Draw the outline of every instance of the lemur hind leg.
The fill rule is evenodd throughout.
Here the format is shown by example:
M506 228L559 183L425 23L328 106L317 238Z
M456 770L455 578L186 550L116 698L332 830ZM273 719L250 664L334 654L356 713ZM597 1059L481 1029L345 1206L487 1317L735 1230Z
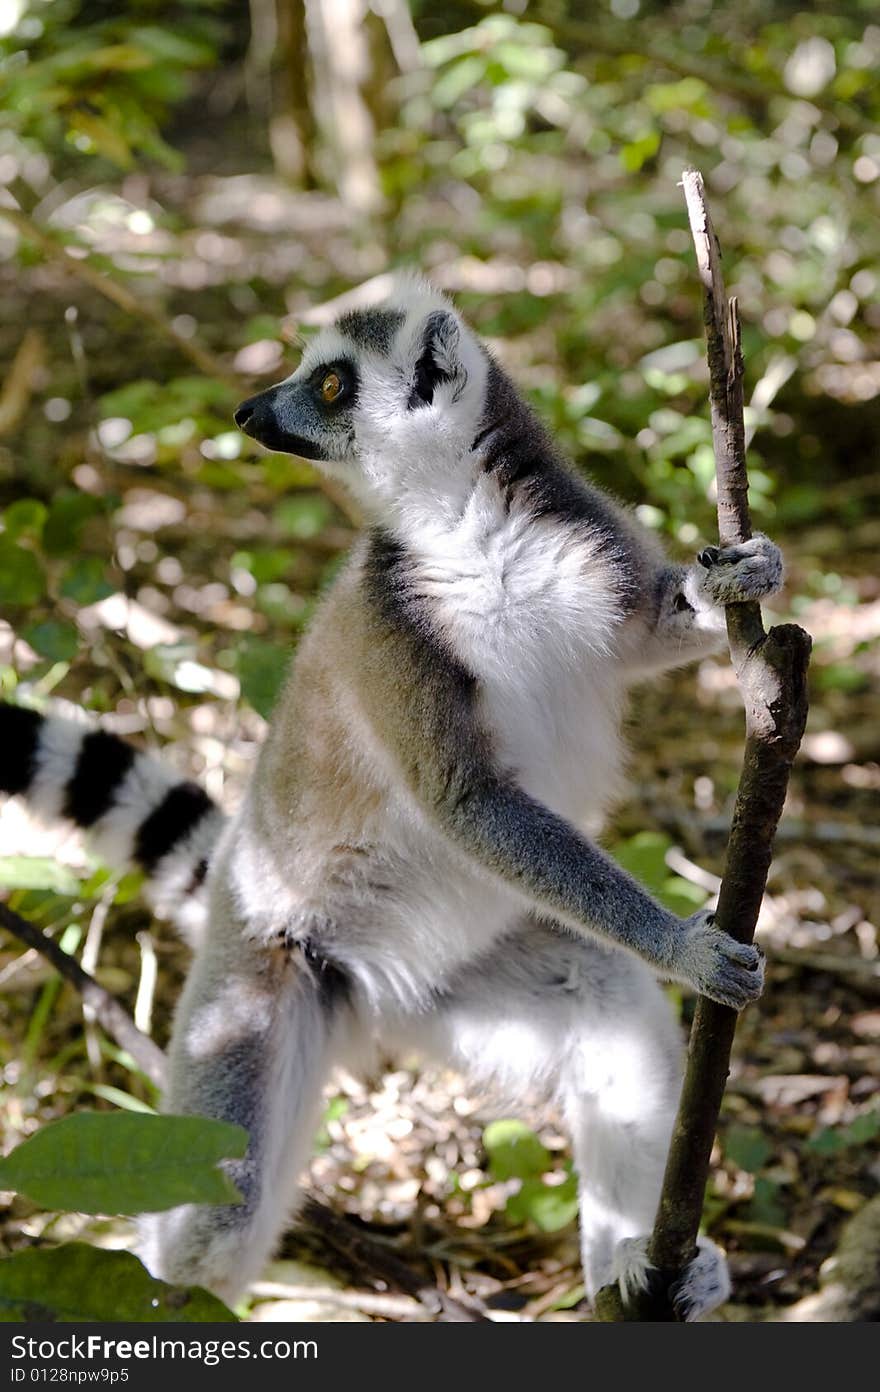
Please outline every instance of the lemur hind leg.
M186 1205L142 1220L142 1257L152 1273L174 1283L203 1285L233 1303L260 1271L295 1204L298 1177L308 1162L320 1113L321 1090L329 1070L351 1038L352 1018L343 982L304 953L255 944L214 893L210 930L196 957L177 1011L170 1052L171 1081L162 1105L166 1113L202 1115L240 1124L251 1134L245 1158L223 1163L244 1198L240 1205Z
M672 1122L680 1088L682 1048L677 1025L650 970L632 957L531 921L452 981L433 1012L403 1024L404 1040L461 1071L509 1105L519 1105L532 1094L557 1103L570 1130L580 1182L580 1229L585 1283L589 1297L614 1278L633 1288L646 1282L645 1236L653 1227ZM680 1287L679 1308L683 1317L694 1319L723 1301L729 1290L724 1254L705 1238Z

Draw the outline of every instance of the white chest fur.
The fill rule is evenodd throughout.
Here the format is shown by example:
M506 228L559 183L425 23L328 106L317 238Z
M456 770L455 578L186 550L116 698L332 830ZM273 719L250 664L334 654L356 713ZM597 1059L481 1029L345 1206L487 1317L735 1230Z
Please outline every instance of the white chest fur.
M583 824L598 817L618 788L621 760L619 725L620 692L615 654L617 628L622 616L615 573L587 526L532 516L525 504L516 502L508 509L493 479L484 476L476 485L460 515L447 527L424 525L414 547L419 560L415 587L430 601L435 619L463 664L481 680L483 715L494 737L499 762L513 773L520 785L560 813Z

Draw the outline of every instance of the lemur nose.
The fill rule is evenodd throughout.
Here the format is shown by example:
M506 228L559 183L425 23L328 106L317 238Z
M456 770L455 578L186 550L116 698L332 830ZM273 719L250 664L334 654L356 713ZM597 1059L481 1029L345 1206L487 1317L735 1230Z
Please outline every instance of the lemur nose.
M239 428L243 429L254 413L257 398L255 397L247 400L240 404L236 409L233 416L234 422Z

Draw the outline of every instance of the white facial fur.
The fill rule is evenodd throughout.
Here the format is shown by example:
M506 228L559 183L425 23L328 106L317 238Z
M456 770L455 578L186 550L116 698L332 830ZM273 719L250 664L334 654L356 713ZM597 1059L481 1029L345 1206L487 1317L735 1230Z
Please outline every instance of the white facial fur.
M447 299L421 280L408 276L399 278L391 295L376 309L400 313L404 317L387 352L358 343L336 325L324 331L308 346L300 365L287 381L292 385L306 382L316 368L340 358L354 361L360 378L357 399L349 415L352 436L340 457L316 461L319 468L346 483L370 515L390 519L399 506L448 510L466 497L473 484L473 473L467 458L483 412L488 365L484 350ZM455 332L445 338L449 353L438 362L451 379L438 381L431 402L410 406L417 364L425 349L425 324L438 312L449 316ZM321 441L330 452L335 441L328 437Z

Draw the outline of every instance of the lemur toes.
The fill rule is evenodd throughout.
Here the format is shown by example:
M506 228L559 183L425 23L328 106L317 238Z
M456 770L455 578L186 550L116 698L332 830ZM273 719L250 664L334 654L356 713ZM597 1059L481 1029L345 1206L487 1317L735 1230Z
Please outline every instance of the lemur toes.
M668 1292L675 1312L681 1321L692 1322L711 1312L729 1298L731 1286L725 1253L709 1238L701 1234L697 1240L697 1253ZM647 1259L648 1237L623 1239L615 1249L613 1275L619 1285L624 1302L628 1302L651 1284L652 1275L659 1276Z
M720 1306L730 1295L731 1285L726 1259L722 1250L708 1237L700 1236L697 1241L697 1253L680 1278L672 1287L670 1292L675 1310L681 1320L691 1322Z

